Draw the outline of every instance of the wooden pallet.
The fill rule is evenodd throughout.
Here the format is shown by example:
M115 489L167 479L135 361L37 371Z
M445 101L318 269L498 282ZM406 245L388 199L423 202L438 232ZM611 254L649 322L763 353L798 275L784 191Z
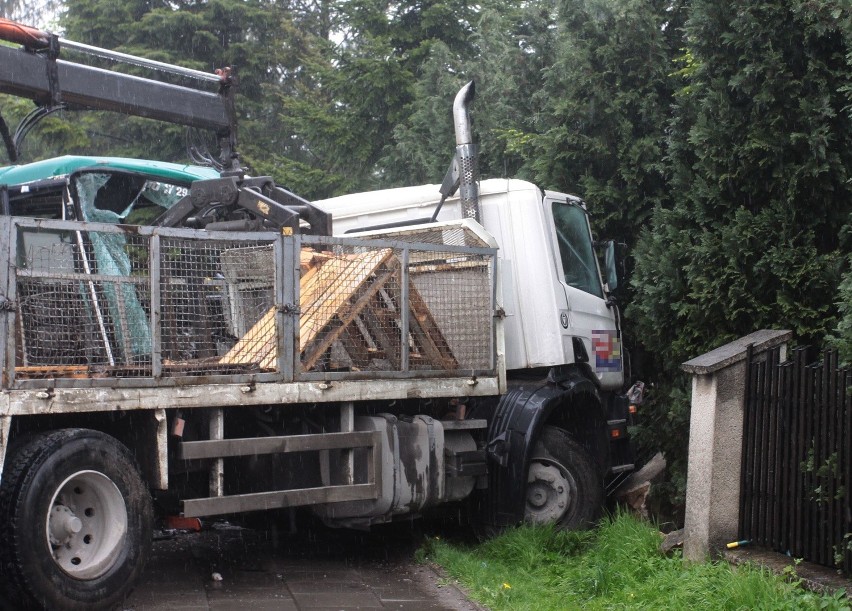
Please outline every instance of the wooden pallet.
M337 256L303 251L300 261L303 273L300 283L300 307L299 348L302 370L309 371L316 368L336 342L340 342L356 369L368 367L375 359L386 359L392 369L400 369L401 336L398 323L400 317L399 262L391 249L382 249L361 254ZM458 364L427 306L413 284L409 282L409 322L411 357L426 367L447 370L457 369ZM247 332L221 360L221 364L255 364L262 370L272 371L277 368L278 350L275 309L272 308Z

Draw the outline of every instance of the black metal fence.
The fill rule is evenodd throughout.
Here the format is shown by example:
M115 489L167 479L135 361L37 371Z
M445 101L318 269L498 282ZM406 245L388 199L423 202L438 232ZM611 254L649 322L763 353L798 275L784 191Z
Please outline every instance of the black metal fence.
M748 354L740 511L740 538L789 555L852 573L852 369L838 367L838 353L826 350L820 362L815 362L817 355L808 348L795 349L791 358L782 362L780 348L758 355Z

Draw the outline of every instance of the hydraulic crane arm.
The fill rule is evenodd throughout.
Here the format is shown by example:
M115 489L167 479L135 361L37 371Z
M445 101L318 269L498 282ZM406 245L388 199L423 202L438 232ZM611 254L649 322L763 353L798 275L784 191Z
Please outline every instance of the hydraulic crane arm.
M231 125L221 94L184 87L61 60L55 60L57 77L62 101L70 107L112 111L200 128L227 132ZM51 60L46 56L8 47L0 47L0 92L31 99L43 104L52 98L48 64Z
M225 169L239 171L236 155L236 121L233 102L234 77L229 68L211 74L60 39L55 35L0 18L0 39L22 44L23 48L0 46L0 92L31 99L48 111L61 105L74 109L107 110L196 128L214 130L219 138ZM214 92L121 73L58 59L62 47L124 63L166 71L192 78L218 83L218 91Z

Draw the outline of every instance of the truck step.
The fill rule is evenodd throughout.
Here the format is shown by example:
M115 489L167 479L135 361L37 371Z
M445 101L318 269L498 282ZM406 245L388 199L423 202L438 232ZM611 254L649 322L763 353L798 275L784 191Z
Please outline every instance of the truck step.
M297 489L215 497L183 500L183 516L188 518L236 513L261 510L276 509L324 503L364 500L373 500L379 497L379 484L374 479L373 483Z
M230 457L337 449L368 448L376 448L379 443L379 432L361 432L329 433L252 438L244 438L182 442L180 446L180 457L185 460L198 459L226 458Z
M225 439L185 442L180 443L180 456L184 459L220 459L251 455L332 450L350 450L356 448L368 448L370 456L368 461L366 483L354 483L220 496L212 490L209 498L186 499L182 501L184 517L197 517L328 503L377 499L380 493L382 467L380 446L382 433L378 431L347 432L250 438Z

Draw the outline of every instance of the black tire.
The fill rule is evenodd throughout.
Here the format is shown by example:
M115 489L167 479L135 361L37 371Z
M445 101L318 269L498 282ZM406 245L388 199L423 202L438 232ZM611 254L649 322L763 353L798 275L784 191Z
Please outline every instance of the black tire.
M56 609L110 609L122 602L140 577L149 553L152 539L152 508L150 495L128 449L112 437L96 431L84 429L64 429L31 436L8 456L0 484L0 527L2 534L0 549L0 586L14 607Z
M534 448L528 473L527 495L525 506L525 520L534 523L555 523L560 529L577 530L591 527L601 515L604 499L603 482L594 460L584 448L570 437L566 431L552 426L545 426Z

